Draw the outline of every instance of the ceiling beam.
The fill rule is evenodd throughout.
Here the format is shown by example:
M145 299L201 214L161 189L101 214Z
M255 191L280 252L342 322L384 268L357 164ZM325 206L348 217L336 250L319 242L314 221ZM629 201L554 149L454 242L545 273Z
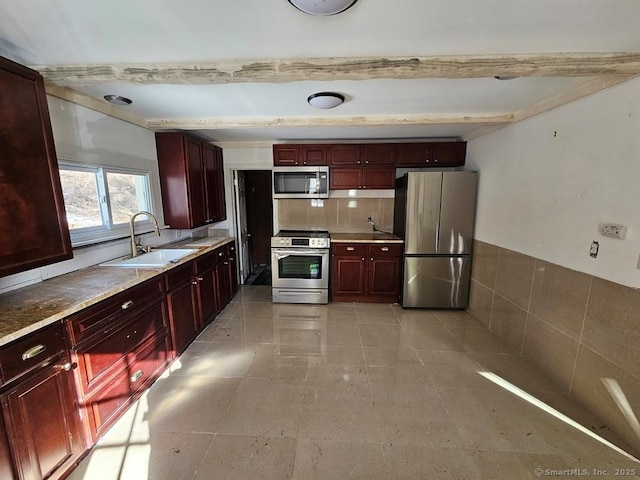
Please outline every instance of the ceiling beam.
M142 64L31 66L43 75L49 85L58 86L80 87L108 83L141 85L162 83L167 84L201 85L255 82L280 83L310 80L314 81L384 79L455 78L474 78L500 76L572 77L580 76L629 75L640 74L640 53L633 52L615 53L578 53L413 57L343 58L315 58L240 60L185 64Z
M456 114L450 115L435 114L431 115L382 115L347 117L306 117L262 118L258 117L236 118L232 117L203 119L199 118L187 119L167 119L149 120L146 125L153 130L171 130L175 129L188 130L199 130L229 128L299 127L340 127L387 126L391 125L410 126L458 124L500 125L509 123L513 121L513 114L480 115L472 114Z

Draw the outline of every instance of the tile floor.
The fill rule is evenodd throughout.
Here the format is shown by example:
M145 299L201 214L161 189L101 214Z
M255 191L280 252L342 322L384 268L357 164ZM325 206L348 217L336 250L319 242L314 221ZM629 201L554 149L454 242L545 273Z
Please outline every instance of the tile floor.
M639 478L640 465L548 412L549 405L598 432L602 426L542 379L541 375L467 313L444 311L405 311L393 305L339 303L322 306L270 304L270 286L244 286L234 300L173 365L92 450L71 475L71 480L333 479L475 479L582 478L585 473L613 478Z

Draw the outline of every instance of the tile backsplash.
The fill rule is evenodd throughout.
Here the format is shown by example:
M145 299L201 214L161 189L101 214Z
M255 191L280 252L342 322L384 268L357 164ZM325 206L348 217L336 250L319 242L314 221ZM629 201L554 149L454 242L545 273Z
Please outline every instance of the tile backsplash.
M604 425L622 437L636 452L640 452L640 428L637 421L640 416L640 291L563 267L510 250L476 240L474 244L474 260L472 271L469 311L492 331L561 387L563 391L601 419Z
M278 220L280 229L323 229L332 232L344 232L359 233L372 232L371 228L366 219L371 216L379 230L391 232L393 228L393 220L394 198L330 198L324 199L322 207L313 206L311 200L301 199L285 199L277 200Z

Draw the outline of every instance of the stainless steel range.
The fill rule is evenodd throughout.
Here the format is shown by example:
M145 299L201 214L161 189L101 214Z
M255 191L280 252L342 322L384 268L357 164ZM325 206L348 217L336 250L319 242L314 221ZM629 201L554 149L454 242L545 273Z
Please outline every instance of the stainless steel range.
M283 230L271 239L272 271L272 297L274 303L305 303L324 304L328 303L329 264L330 260L329 252L330 242L329 232L323 231L299 231Z

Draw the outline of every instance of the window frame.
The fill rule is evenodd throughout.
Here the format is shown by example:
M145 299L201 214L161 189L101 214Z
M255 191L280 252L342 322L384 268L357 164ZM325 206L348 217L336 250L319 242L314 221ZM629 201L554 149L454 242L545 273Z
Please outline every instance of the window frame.
M93 173L95 176L98 195L98 200L102 221L102 226L82 227L69 230L73 247L93 244L128 237L130 233L129 223L114 223L107 177L109 173L126 174L143 177L143 194L147 207L143 209L157 216L152 191L151 178L152 172L143 169L99 164L84 164L60 159L58 165L59 170L76 171ZM137 234L152 232L154 227L150 219L146 216L138 216L135 221Z

